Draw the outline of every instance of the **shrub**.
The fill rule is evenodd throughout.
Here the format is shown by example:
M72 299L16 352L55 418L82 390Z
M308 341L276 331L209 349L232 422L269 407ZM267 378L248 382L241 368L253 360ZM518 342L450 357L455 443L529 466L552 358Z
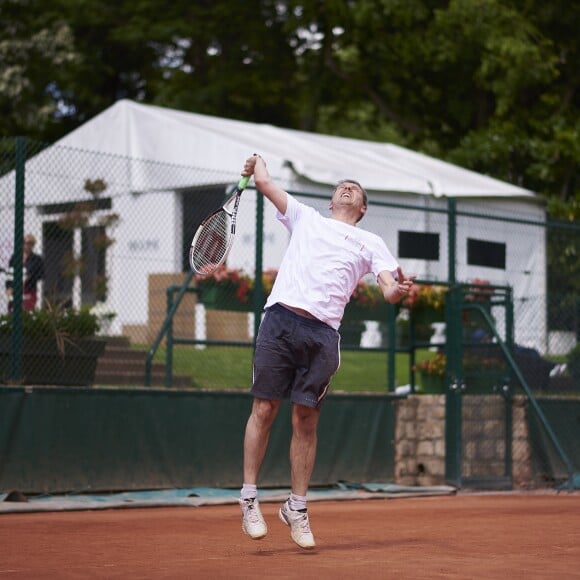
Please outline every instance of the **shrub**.
M49 304L44 309L29 311L22 311L22 327L24 336L37 337L55 337L57 340L62 337L85 337L94 336L99 328L97 316L92 313L89 307L84 307L79 310L70 308L66 309ZM13 314L0 315L0 334L11 334L13 330Z

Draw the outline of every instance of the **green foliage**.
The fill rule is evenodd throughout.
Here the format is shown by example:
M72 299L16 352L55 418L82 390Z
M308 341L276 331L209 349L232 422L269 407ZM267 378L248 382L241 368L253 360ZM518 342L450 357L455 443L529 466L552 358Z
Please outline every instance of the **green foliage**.
M56 70L69 66L77 59L71 26L55 12L50 9L19 0L3 0L0 4L0 111L2 117L0 136L12 136L23 134L41 138L57 112L58 103L53 92L53 75Z
M65 309L50 305L46 308L22 312L22 328L24 336L35 337L50 337L61 338L94 336L98 329L98 321L97 316L90 312L90 308L83 308L76 310L71 308ZM12 313L0 316L0 334L12 334L14 321Z
M578 82L580 4L562 1L520 0L331 0L327 1L217 0L206 2L146 0L54 0L47 2L4 0L0 5L0 110L3 120L1 135L23 134L46 141L55 140L122 98L231 118L401 144L539 192L551 201L548 207L553 216L570 221L578 217L580 150L580 106Z

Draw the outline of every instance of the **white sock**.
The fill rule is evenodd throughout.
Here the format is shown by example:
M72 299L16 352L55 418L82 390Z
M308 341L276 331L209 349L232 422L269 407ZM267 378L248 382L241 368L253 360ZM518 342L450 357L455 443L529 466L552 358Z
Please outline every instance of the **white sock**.
M303 509L307 509L306 500L306 496L301 496L291 493L289 499L289 508L295 511Z
M257 497L257 486L254 484L248 484L244 483L241 489L241 498L244 500L249 499L253 499Z

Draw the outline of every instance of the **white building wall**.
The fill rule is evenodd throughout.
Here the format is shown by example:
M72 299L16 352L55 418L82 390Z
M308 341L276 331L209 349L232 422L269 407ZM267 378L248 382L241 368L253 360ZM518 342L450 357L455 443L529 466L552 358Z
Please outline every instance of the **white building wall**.
M123 196L114 200L113 211L120 215L120 221L113 233L116 242L110 249L107 257L110 275L110 291L108 303L117 314L112 331L120 332L122 324L143 324L147 323L148 305L148 278L150 273L171 273L181 270L181 232L180 205L177 194L170 192L158 192Z

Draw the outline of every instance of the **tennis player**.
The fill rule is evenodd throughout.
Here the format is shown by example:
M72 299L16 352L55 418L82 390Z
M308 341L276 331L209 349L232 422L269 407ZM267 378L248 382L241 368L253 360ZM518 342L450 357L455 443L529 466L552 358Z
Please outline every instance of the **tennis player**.
M262 158L256 155L246 161L241 175L253 176L257 189L276 206L278 219L292 234L265 309L257 338L253 367L253 405L246 427L244 442L243 485L241 491L242 531L253 539L266 537L267 527L259 507L257 485L260 470L266 451L272 426L284 398L292 401L292 435L290 447L291 481L291 495L279 510L279 518L290 527L292 540L305 550L316 546L309 522L306 497L315 461L317 442L317 426L321 407L327 394L331 379L338 369L340 361L340 336L338 331L346 304L360 279L370 273L374 274L387 302L396 303L409 292L415 276L406 276L380 237L356 227L367 210L367 194L358 182L350 179L342 181L336 186L330 202L330 217L324 217L314 209L301 203L273 182Z

